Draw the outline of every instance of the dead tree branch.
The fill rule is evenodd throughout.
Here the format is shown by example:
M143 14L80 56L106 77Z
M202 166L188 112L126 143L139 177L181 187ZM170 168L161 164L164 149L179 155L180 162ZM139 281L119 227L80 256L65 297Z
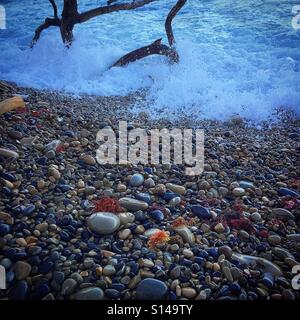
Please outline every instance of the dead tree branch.
M175 40L173 32L172 23L173 20L179 11L180 11L187 1L188 0L179 0L169 13L165 22L165 28L168 39L169 44L171 47L175 44Z
M162 39L158 39L151 44L133 51L120 58L112 67L119 67L128 65L130 63L154 54L162 55L167 56L170 60L174 61L178 61L178 56L176 51L172 48L161 43Z
M55 2L55 0L49 0L49 1L51 4L53 8L54 12L54 17L58 19L58 11L57 6Z
M158 0L138 0L128 4L129 3L121 4L109 5L107 6L96 8L83 13L79 15L79 23L82 23L87 21L97 16L114 12L124 10L131 10L136 9L152 2L156 1Z
M185 4L188 0L178 0L174 7L170 11L166 19L165 24L165 28L168 40L170 46L165 45L161 43L162 39L159 39L149 45L133 51L120 58L120 59L110 67L119 67L128 65L130 63L146 57L148 56L157 54L167 56L172 63L179 63L179 55L177 51L174 46L175 44L175 40L173 32L172 23L173 20L177 14Z
M46 18L45 22L38 27L35 32L35 35L31 43L31 47L33 47L40 37L42 31L52 26L56 26L60 27L60 31L63 42L69 47L73 40L73 29L76 24L83 23L97 16L114 12L124 10L131 10L139 8L150 3L159 0L135 0L130 3L109 5L100 7L81 13L78 12L78 7L77 0L64 0L62 13L61 20L58 16L58 12L57 7L55 0L49 0L53 8L54 12L54 19L50 18ZM110 4L116 1L112 0L107 3Z
M31 44L31 48L34 46L39 39L41 35L42 32L46 29L52 26L60 27L60 20L57 18L52 19L50 18L46 18L43 24L42 24L35 30L35 34L33 39L32 40Z

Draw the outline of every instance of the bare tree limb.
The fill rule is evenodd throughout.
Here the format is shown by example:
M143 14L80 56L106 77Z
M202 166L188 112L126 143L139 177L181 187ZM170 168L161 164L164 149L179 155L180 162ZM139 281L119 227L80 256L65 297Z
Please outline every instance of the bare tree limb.
M51 4L53 8L54 12L54 17L58 19L58 11L57 6L55 2L55 0L49 0L49 1Z
M179 55L175 48L174 43L175 45L175 40L172 27L172 22L174 18L187 1L188 0L177 0L176 4L173 6L168 15L165 22L165 28L168 40L170 46L167 46L161 43L162 39L157 40L151 44L133 51L120 58L120 59L110 67L118 67L125 66L132 62L134 62L145 57L156 54L163 55L168 57L172 63L179 63Z
M123 10L130 10L138 8L155 1L158 1L156 0L136 0L131 3L119 4L111 5L100 7L87 11L83 13L79 14L79 19L78 23L82 23L87 21L97 16Z
M46 29L52 26L60 27L61 22L60 21L60 20L56 18L52 19L50 18L46 18L43 24L40 25L35 31L35 35L33 39L32 40L31 44L31 48L34 46L39 39L42 32Z
M165 26L166 32L168 39L169 44L171 47L175 44L175 40L172 27L172 21L177 14L185 4L188 1L186 0L179 0L171 10L169 13L165 22Z
M172 48L161 43L162 39L158 39L151 44L133 51L127 54L121 58L115 63L110 67L120 67L125 66L132 62L139 60L148 56L156 54L161 55L167 56L172 61L178 61L178 55L176 51Z

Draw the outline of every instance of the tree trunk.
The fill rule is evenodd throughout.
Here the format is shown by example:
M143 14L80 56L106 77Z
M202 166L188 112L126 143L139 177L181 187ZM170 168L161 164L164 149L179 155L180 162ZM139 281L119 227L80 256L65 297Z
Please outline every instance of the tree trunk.
M74 25L78 22L78 18L79 16L78 11L77 0L64 0L64 4L62 14L62 16L60 28L61 36L63 41L66 46L70 46L74 38L73 35L73 31Z

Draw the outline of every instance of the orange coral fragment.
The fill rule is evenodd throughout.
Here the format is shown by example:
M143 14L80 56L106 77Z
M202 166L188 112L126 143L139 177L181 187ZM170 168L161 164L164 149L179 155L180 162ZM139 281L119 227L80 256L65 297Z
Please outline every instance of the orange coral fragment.
M170 237L169 232L164 231L160 230L158 230L149 238L148 245L151 249L155 249L157 244L163 244L167 243L170 239Z
M181 226L191 226L196 224L198 219L196 218L192 218L188 221L186 220L182 217L179 217L175 219L172 224L172 228L175 229Z
M99 212L105 212L120 213L122 210L117 200L107 197L102 197L101 199L93 201L94 209L94 211Z

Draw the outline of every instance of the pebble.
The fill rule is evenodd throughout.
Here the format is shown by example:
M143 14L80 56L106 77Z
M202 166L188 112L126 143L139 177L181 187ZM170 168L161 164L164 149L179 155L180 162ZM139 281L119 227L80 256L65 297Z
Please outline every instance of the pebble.
M120 220L118 216L112 213L108 212L100 212L92 214L90 217L87 218L87 224L90 230L96 233L96 234L103 235L111 234L114 232L119 228L120 224Z
M187 228L189 227L184 226L180 226L175 229L175 232L179 234L182 237L183 241L191 244L195 242L195 237L193 233Z
M177 193L181 195L185 195L186 193L186 188L183 186L178 185L171 183L167 183L166 186L167 189L175 193Z
M295 217L289 210L282 208L276 208L272 210L272 214L279 218L287 220L291 219L294 220L295 218Z
M187 249L183 249L182 253L185 257L189 259L193 257L194 255L194 254L191 250Z
M224 254L226 258L226 259L230 259L232 255L232 249L228 246L222 246L218 248L218 249L219 254Z
M148 278L143 280L137 285L135 298L138 300L163 300L167 297L168 288L165 283L159 280L155 279Z
M149 205L145 202L131 198L124 197L126 198L123 198L119 199L119 202L120 206L126 209L131 212L135 212L141 210L145 210L147 209Z
M106 265L103 269L103 275L106 276L111 276L115 274L116 272L116 270L114 266L110 265Z
M118 214L119 220L120 218L120 223L121 225L125 225L133 223L135 220L135 215L132 213L128 212L125 212Z
M199 218L203 219L207 219L211 218L211 213L209 209L199 205L193 205L191 208L193 214Z
M171 279L177 279L179 278L181 273L181 269L180 266L178 266L174 267L170 272L170 275Z
M277 245L281 243L281 237L278 235L270 235L268 238L268 242L272 245Z
M251 214L251 220L255 222L260 222L262 220L261 215L257 212L255 212Z
M296 191L286 188L280 188L278 191L279 195L282 196L289 196L297 198L299 198L300 196Z
M158 210L155 210L150 213L151 219L152 217L155 221L160 222L164 220L164 215L162 211Z
M214 228L215 231L219 233L223 233L225 230L225 228L222 223L218 223Z
M186 287L181 289L181 295L185 298L190 299L194 299L197 295L197 291L195 289L188 287Z
M234 188L233 191L232 191L235 196L240 197L238 196L243 196L245 193L245 189L238 187L239 188Z
M81 289L74 294L74 299L77 300L103 300L104 298L104 294L103 290L97 287L87 287L89 288L85 288Z
M17 261L14 267L15 268L15 272L17 280L23 280L27 278L30 275L31 271L31 265L26 262L21 261Z
M137 187L141 186L144 182L144 178L141 174L135 173L137 174L133 174L130 180L129 184L133 187Z
M77 285L77 283L74 279L70 278L67 279L63 282L61 291L62 295L68 295L72 294L75 290Z
M223 267L222 271L226 278L229 282L233 282L233 278L230 270L229 267L225 267L227 266Z
M96 161L94 157L90 155L83 155L82 158L84 162L88 165L94 166L96 163Z
M0 148L0 156L7 158L15 158L15 159L19 158L19 154L16 152L12 150L4 148Z
M124 240L128 238L131 234L131 230L129 229L125 229L121 231L120 231L118 235L119 239Z

